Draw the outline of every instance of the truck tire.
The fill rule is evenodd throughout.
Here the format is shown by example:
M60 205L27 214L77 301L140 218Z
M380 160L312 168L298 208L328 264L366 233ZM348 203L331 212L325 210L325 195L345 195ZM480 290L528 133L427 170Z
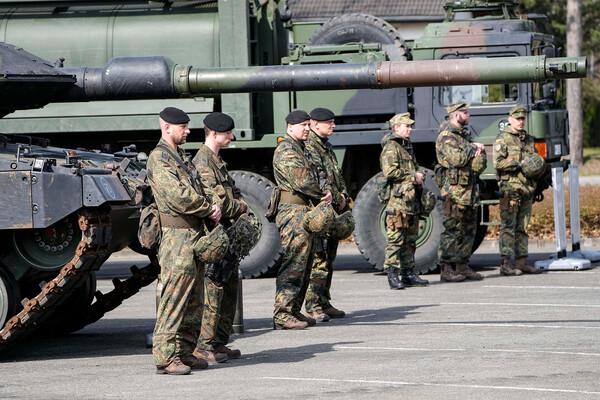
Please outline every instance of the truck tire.
M262 226L260 236L258 242L250 252L248 256L241 261L240 268L244 278L256 278L267 274L275 269L279 264L283 251L278 230L275 224L268 222L265 216L267 210L272 189L275 185L268 179L258 174L251 172L238 170L229 172L231 176L242 193L244 199L248 204L250 208L259 219Z
M359 250L366 259L370 263L378 270L382 270L385 257L385 247L386 243L385 232L385 219L384 212L385 206L379 201L376 180L382 174L380 173L368 180L357 196L353 212L356 222L356 228L354 234L354 238ZM425 219L420 221L419 234L417 241L417 249L415 254L416 272L425 273L436 269L437 253L441 234L443 229L441 205L439 201L429 216ZM427 170L425 186L439 197L439 190L434 180L432 171Z
M309 40L310 45L324 45L354 43L380 43L384 45L386 52L390 55L390 59L396 61L406 60L406 50L403 40L395 28L384 20L369 14L355 13L351 13L332 18L315 31Z
M0 265L0 331L8 319L17 313L21 298L18 284L9 271L4 271L5 266Z

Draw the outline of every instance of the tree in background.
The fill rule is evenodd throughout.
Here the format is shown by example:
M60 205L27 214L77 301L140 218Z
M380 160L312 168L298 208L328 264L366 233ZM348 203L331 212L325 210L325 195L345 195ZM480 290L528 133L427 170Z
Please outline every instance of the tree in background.
M583 146L600 146L600 23L600 0L579 0L581 4L581 23L583 40L581 50L581 55L587 55L593 71L593 76L583 80L583 106ZM557 36L557 47L566 48L567 10L567 0L554 1L550 0L522 0L522 7L526 13L535 13L544 14L548 16L547 32Z
M583 133L582 84L581 79L573 79L567 81L567 108L569 115L570 160L575 166L579 166L583 165ZM582 30L581 17L581 0L567 0L567 14L566 35L567 57L576 57L581 55Z

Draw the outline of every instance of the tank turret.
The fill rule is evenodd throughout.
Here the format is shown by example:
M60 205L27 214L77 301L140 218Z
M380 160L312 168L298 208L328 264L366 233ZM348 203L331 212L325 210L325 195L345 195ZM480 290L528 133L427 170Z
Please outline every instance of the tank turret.
M158 270L156 258L150 254L150 264L143 269L132 268L132 277L124 281L115 280L115 290L105 295L95 293L95 273L112 253L127 246L135 247L139 205L144 197L144 170L132 159L135 153L132 148L115 155L34 145L29 137L24 144L0 135L0 187L4 194L0 203L0 242L7 244L0 249L0 348L42 326L46 332L70 332L96 320L153 280ZM117 57L103 67L62 68L9 44L0 44L0 114L5 115L15 110L40 108L49 103L125 99L168 98L224 93L302 90L327 90L368 88L381 89L406 86L459 85L479 83L542 81L586 76L586 58L509 57L422 61L386 61L354 64L303 65L208 69L175 64L165 57Z

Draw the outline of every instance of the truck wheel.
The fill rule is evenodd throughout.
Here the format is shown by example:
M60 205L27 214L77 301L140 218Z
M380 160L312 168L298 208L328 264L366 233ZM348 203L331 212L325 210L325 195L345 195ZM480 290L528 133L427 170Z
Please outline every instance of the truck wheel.
M362 42L363 43L380 43L386 45L386 52L390 55L390 59L399 61L406 60L406 51L403 40L395 28L383 19L367 14L355 13L335 17L328 21L315 31L309 40L309 44L316 45L341 44Z
M385 207L378 199L378 189L375 181L382 174L380 173L371 178L363 187L356 198L356 202L353 212L356 222L356 227L354 235L358 248L365 258L378 270L382 270L385 257L385 247L386 243L385 232L385 217L384 213ZM427 218L420 220L419 227L419 235L417 241L417 249L415 255L416 269L418 273L425 273L436 269L437 252L439 245L441 232L443 231L441 205L438 201L435 208ZM427 170L425 186L439 196L439 190L434 180L432 171Z
M250 251L249 255L242 260L240 266L244 278L254 278L265 275L277 267L281 258L283 250L281 246L279 233L275 224L268 222L265 216L272 190L275 185L269 180L262 176L255 173L239 170L241 171L231 171L230 174L235 181L236 186L240 189L245 200L253 212L259 219L262 226L260 236L258 242Z
M20 299L20 291L17 283L10 272L4 270L4 266L0 265L0 330L2 328L8 319L17 313Z

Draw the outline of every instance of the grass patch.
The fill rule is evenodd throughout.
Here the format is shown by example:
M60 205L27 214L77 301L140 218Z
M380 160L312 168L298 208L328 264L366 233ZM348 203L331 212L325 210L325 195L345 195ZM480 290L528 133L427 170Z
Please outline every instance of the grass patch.
M580 175L583 176L600 175L600 147L593 147L591 148L584 148L583 153L583 161L584 163L582 167L580 167Z
M594 186L586 185L580 187L580 216L581 234L582 238L600 237L600 186ZM555 239L554 230L553 199L552 189L550 188L544 192L544 201L534 203L533 208L531 221L529 227L529 235L530 239ZM490 221L500 221L499 206L494 206L490 208ZM570 236L569 211L569 197L568 192L565 195L567 231L567 235ZM487 238L498 238L499 225L493 225L488 228Z

